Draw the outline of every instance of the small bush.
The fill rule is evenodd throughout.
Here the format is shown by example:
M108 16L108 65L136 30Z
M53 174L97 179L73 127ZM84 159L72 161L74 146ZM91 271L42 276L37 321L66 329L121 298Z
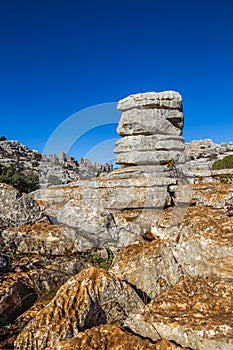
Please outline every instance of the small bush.
M48 180L48 182L52 185L60 185L62 184L62 180L58 177L55 175L49 175Z
M0 139L0 141L6 141L7 140L5 136L1 136Z
M230 156L225 156L223 159L219 160L218 160L212 165L212 169L214 170L225 169L233 168L233 155L228 155Z
M13 165L5 166L0 165L0 182L3 182L11 185L21 192L25 192L28 193L33 191L39 188L39 176L33 172L27 172L20 171L20 172L16 170L16 166L12 164Z

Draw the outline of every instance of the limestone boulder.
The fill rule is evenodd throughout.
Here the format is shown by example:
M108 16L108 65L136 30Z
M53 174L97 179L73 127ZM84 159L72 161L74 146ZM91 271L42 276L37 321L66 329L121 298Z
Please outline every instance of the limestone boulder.
M150 338L155 340L160 338L175 342L177 344L196 350L214 350L218 349L223 350L229 350L233 348L233 330L232 299L233 285L230 283L210 278L208 279L196 277L186 279L168 291L153 299L153 301L146 306L143 313L138 315L135 323L135 316L131 316L125 323L132 330L137 334L143 335L145 330L150 333ZM146 323L149 327L145 328Z
M181 164L185 162L185 154L179 151L169 151L165 150L157 151L142 151L140 152L135 150L129 151L131 152L118 153L115 158L115 162L118 164L127 165L157 165L162 164L160 165L166 164L172 162L176 163Z
M122 248L116 255L112 264L111 271L119 278L126 281L136 289L143 299L147 303L153 298L174 286L184 278L184 275L180 266L174 257L173 252L169 246L169 245L159 240L155 240L150 243L133 244Z
M114 178L113 175L111 179L100 181L98 183L98 191L100 200L103 207L109 209L121 209L144 208L163 208L169 199L168 187L176 184L176 179L168 176L157 173L153 174L141 173L140 177L130 178ZM120 170L118 172L119 175Z
M233 280L233 216L228 216L225 210L201 206L191 206L186 208L181 217L178 226L175 222L179 213L177 211L173 212L170 209L160 214L159 225L151 231L162 239L169 239L171 248L174 256L184 272L190 276L215 276L215 277ZM175 218L171 217L175 214Z
M121 164L150 165L152 164L157 165L161 165L166 164L172 161L176 163L185 163L184 143L182 137L168 136L152 135L148 136L142 135L138 135L136 136L127 136L117 141L115 151L116 155L115 162Z
M39 205L28 195L24 193L23 194L11 186L4 183L0 183L0 195L1 199L0 204L0 230L7 227L12 226L19 226L34 223L41 219L42 215Z
M52 301L31 320L24 330L20 334L15 343L15 349L36 349L41 350L53 347L56 342L65 340L68 338L76 337L80 331L84 331L88 328L111 322L122 321L132 312L136 310L143 310L143 303L132 288L126 283L121 281L111 274L101 269L93 268L82 271L70 279L61 287Z
M178 206L190 205L191 206L203 206L211 208L220 209L226 209L228 205L233 205L233 185L219 182L217 183L212 183L190 184L177 186L173 188L171 185L170 190L175 192L174 201L175 205Z
M28 254L51 255L64 255L68 253L66 252L73 253L76 251L76 242L71 240L70 237L75 236L71 234L72 229L66 230L68 229L46 223L46 222L36 224L16 227L7 229L2 232L2 242L7 250L11 250L17 254Z
M116 142L116 147L114 151L116 153L129 152L133 149L140 152L145 151L157 151L162 150L172 151L177 151L184 152L184 138L177 136L170 135L172 136L166 135L147 135L149 136L141 135L134 135L132 136L128 136L124 137Z
M8 320L12 321L26 310L32 306L39 296L48 293L57 289L72 276L77 274L81 270L90 266L90 263L81 259L68 259L64 262L64 258L59 260L51 261L48 259L31 258L25 258L27 261L21 263L21 267L17 265L17 272L11 272L1 277L0 296L0 318L7 314Z
M160 350L167 350L186 349L167 341L159 341L155 344L150 343L148 340L144 340L137 336L129 333L125 331L121 328L115 325L109 324L92 328L80 333L74 338L60 342L54 345L53 348L48 348L48 350L85 350L96 349L103 350L107 349L116 350L145 350L149 349Z
M110 212L102 207L98 207L87 202L83 201L77 201L74 199L66 203L60 211L57 217L59 223L75 230L75 234L73 237L72 230L70 239L77 242L76 247L76 251L82 251L97 247L102 247L107 246L112 248L127 245L136 240L142 231L139 225L129 222L122 217L120 217Z

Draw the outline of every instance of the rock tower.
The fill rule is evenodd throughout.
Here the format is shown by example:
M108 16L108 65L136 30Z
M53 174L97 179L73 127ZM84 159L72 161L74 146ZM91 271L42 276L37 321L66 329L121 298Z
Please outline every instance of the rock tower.
M126 166L156 166L155 170L165 170L164 166L172 163L177 164L181 164L185 162L184 144L184 140L181 135L184 122L182 99L179 93L172 91L165 91L160 93L152 92L142 93L129 96L122 100L118 104L118 109L122 111L122 114L117 131L123 138L116 143L115 154L116 152L116 163Z

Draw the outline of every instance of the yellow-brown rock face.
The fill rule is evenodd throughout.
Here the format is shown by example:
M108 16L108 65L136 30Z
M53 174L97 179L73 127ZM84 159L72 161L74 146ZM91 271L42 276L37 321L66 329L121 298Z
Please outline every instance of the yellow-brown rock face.
M156 350L167 350L186 349L167 341L160 341L155 344L150 343L148 340L143 340L137 336L131 334L126 332L122 329L114 325L110 324L106 325L95 327L84 332L80 332L75 338L71 339L56 344L51 348L47 350L90 350L94 349L103 350L147 350L151 349Z
M133 244L127 247L123 247L116 256L111 270L117 277L128 282L136 287L144 301L146 302L170 288L174 286L184 278L181 268L174 258L171 248L163 242L157 240L146 244Z
M184 216L178 226L169 226L166 235L170 235L173 240L171 247L173 254L175 258L181 266L183 271L189 276L214 276L224 278L233 279L233 216L228 217L224 209L219 209L202 206L192 206L187 208ZM167 211L162 217L164 228L168 224L171 219L172 211ZM166 232L166 227L164 231Z
M143 304L140 299L131 287L125 283L119 280L111 274L101 269L91 268L81 272L67 281L59 290L53 300L42 310L35 317L22 332L16 340L15 349L21 350L24 349L34 349L41 350L53 346L55 342L60 341L77 336L78 332L94 326L125 319L130 312L137 310L142 310Z
M28 253L32 254L49 255L63 255L69 252L75 252L75 243L70 240L66 235L66 232L60 227L46 223L47 222L43 222L37 224L11 228L6 230L2 234L2 238L5 246L10 248L12 242L14 242L15 253L22 254Z
M143 335L144 329L144 322L152 325L150 337L156 339L162 338L190 348L196 350L213 350L220 349L228 350L233 349L233 312L232 314L233 302L232 298L233 292L233 285L223 281L196 277L187 279L168 291L153 299L153 301L147 305L141 319L142 321L140 330L140 322L135 323L131 314L131 321L127 321L128 325L132 324L131 329L137 330L138 334Z

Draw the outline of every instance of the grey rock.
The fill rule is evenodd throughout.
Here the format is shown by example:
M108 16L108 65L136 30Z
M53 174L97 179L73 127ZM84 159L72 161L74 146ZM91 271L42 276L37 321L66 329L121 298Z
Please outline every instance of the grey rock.
M147 135L155 134L172 135L181 135L184 121L183 113L178 110L158 109L154 108L144 109L137 109L136 108L123 112L118 126L117 131L121 136L134 135L142 134Z
M34 223L41 219L43 216L39 206L30 196L26 194L22 194L15 189L11 186L0 182L0 195L1 199L0 204L0 230L9 227L16 226L20 226Z
M119 110L124 111L134 108L148 107L149 108L159 108L174 109L178 109L182 110L182 100L181 96L178 92L170 91L165 91L161 92L150 92L142 93L131 95L119 101L118 106L117 106Z
M116 142L116 147L114 151L115 153L128 152L132 150L139 151L139 152L144 151L157 151L162 150L173 151L177 151L184 152L185 149L184 140L183 138L178 136L160 135L151 135L147 136L143 135L139 135L135 136L126 136Z
M138 152L137 150L131 150L133 151L116 154L115 161L117 164L130 165L157 165L162 164L162 165L166 164L170 162L174 162L176 164L180 164L185 163L186 158L185 154L179 151L172 151L174 150L169 151L165 150L155 151L142 151Z

